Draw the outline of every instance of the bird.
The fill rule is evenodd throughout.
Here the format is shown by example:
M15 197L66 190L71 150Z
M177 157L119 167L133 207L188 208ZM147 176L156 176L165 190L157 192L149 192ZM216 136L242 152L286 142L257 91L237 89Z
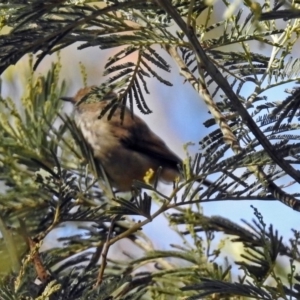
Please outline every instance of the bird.
M159 180L165 183L171 183L181 176L177 165L182 165L182 161L166 144L159 136L155 134L143 120L136 115L132 115L131 109L118 105L110 119L105 115L100 118L101 111L109 104L112 99L117 97L117 93L111 92L102 98L94 93L92 93L96 86L91 86L80 89L74 97L61 97L60 99L64 101L70 102L75 106L74 120L77 126L81 131L83 136L92 149L95 160L100 162L112 187L116 188L120 192L126 192L132 190L133 181L143 181L146 174L151 168L155 173L161 166L161 171L159 174ZM205 179L201 182L207 186L211 185L210 181ZM123 108L123 118L122 122L120 116Z

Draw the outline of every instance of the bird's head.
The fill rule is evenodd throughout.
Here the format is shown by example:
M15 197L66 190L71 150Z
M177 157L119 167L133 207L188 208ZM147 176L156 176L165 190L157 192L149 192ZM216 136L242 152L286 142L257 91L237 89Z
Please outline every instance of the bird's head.
M87 104L91 104L100 103L101 101L105 101L112 100L116 99L118 96L115 92L101 93L98 92L96 86L92 86L88 87L82 88L76 93L76 95L72 97L61 97L60 99L64 101L70 102L76 106L78 107L83 106Z

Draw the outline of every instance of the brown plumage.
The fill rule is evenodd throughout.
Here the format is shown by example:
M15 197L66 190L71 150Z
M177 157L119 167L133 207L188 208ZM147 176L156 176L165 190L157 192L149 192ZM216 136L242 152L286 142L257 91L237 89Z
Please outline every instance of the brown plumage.
M63 97L62 100L69 101L74 104L79 103L75 107L75 121L93 150L95 158L99 159L112 185L120 191L130 191L134 179L142 182L146 173L150 168L155 172L161 165L162 171L159 178L164 182L172 182L179 176L178 165L182 163L181 159L172 151L169 149L162 139L152 132L145 122L137 116L131 117L131 111L126 107L122 124L120 119L121 107L117 108L110 120L105 116L99 119L100 114L102 109L107 106L110 100L103 100L99 102L83 101L78 103L84 96L91 92L92 87L87 87L79 90L75 96L70 98ZM203 184L208 184L208 181Z

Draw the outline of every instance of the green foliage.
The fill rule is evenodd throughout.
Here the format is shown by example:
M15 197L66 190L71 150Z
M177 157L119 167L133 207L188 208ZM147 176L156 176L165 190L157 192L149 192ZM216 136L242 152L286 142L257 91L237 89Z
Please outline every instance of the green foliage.
M200 0L116 1L73 1L9 0L0 2L0 27L9 30L0 36L0 73L29 53L29 74L21 99L0 98L0 183L2 187L0 198L0 299L70 299L131 299L299 299L299 232L294 229L294 237L286 245L272 225L267 226L259 212L254 208L255 220L251 223L243 220L244 227L220 216L207 217L199 205L205 202L235 200L249 200L280 201L300 212L299 193L292 193L289 188L291 184L280 186L277 180L288 177L293 184L300 184L300 175L295 166L299 165L299 134L292 131L299 130L299 58L293 59L290 54L298 41L299 29L299 15L296 4L289 3L294 10L280 9L283 3L276 3L272 10L268 1L261 5L247 0L234 16L233 5L225 1L220 2L226 13L226 19L214 21L214 10L217 5ZM132 110L134 101L143 114L152 113L143 95L151 92L149 83L152 77L160 84L173 85L165 76L173 70L166 57L171 58L178 66L179 72L204 101L211 114L211 119L205 121L204 125L214 130L200 142L200 151L194 159L188 157L181 170L183 182L175 182L171 193L167 195L157 190L158 173L154 185L135 181L131 195L119 195L112 187L100 163L94 159L93 152L72 118L62 115L60 97L66 95L66 83L60 79L60 57L44 75L36 75L34 71L44 58L75 43L80 51L94 46L104 49L116 48L117 52L108 59L103 70L106 81L91 91L99 97L112 93L111 102L99 115L111 117L117 107L129 105ZM182 240L182 245L171 245L171 250L157 250L142 228L164 213L171 227ZM224 240L217 245L218 233L224 234L232 245L242 245L245 252L231 263L224 259ZM265 92L292 82L296 88L286 91L287 97L278 101L269 100ZM123 257L107 257L113 245L118 246L120 241L126 241L143 252L139 257L131 247L122 252ZM253 41L271 50L269 55L254 52L251 47ZM289 270L279 270L281 256L290 260ZM282 30L272 19L285 18L286 25ZM51 234L61 231L60 237L52 245ZM203 184L212 174L216 179L204 188ZM240 268L238 278L234 280L234 266ZM77 228L72 233L65 231L70 228ZM46 249L41 248L44 241L48 245ZM167 234L162 230L161 234L167 239ZM238 48L228 50L232 44Z

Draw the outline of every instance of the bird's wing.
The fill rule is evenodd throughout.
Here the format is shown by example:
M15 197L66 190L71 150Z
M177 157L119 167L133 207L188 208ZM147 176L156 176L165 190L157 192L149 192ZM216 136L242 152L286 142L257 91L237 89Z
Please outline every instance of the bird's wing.
M174 170L178 170L178 164L182 164L182 161L174 152L170 150L161 138L154 133L142 119L136 116L132 120L129 109L126 109L123 124L121 124L120 119L120 112L117 111L115 115L112 117L111 121L116 129L113 133L125 147L134 151L139 152L154 158L162 162L161 165L168 166ZM211 181L204 179L200 179L201 183L208 187L212 185Z
M169 149L162 139L152 132L148 126L143 120L136 116L132 120L129 110L125 112L125 117L123 123L124 124L120 124L120 118L117 119L113 118L114 125L120 127L116 131L119 139L124 146L134 151L142 153L151 157L155 158L159 161L163 161L165 166L167 164L172 168L177 169L177 165L181 163L182 161L174 152Z

